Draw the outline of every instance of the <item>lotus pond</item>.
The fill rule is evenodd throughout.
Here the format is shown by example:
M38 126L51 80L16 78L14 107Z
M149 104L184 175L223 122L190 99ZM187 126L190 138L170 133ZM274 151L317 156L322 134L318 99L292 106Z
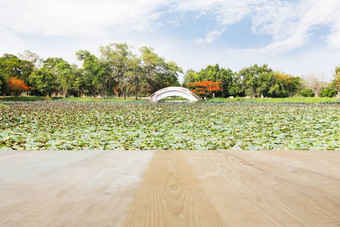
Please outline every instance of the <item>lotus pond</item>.
M292 104L238 104L180 103L174 104L168 103L152 104L143 102L123 103L68 102L50 101L39 101L37 102L4 102L0 107L0 149L13 150L49 150L74 149L133 150L161 150L165 149L178 150L225 149L246 150L340 150L340 105Z

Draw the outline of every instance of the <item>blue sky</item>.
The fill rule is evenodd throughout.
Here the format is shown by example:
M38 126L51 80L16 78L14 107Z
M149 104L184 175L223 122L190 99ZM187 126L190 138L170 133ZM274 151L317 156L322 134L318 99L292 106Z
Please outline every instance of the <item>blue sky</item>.
M218 64L222 67L230 68L235 71L253 64L267 64L275 70L279 70L295 76L314 74L327 81L331 78L336 66L340 66L340 0L189 0L57 0L0 0L0 54L8 53L17 54L27 50L33 51L43 58L52 57L61 57L72 63L81 64L76 60L75 52L81 49L85 49L97 54L99 46L115 42L125 42L137 48L145 45L153 47L158 54L168 60L174 61L186 71L188 68L199 70L209 64Z

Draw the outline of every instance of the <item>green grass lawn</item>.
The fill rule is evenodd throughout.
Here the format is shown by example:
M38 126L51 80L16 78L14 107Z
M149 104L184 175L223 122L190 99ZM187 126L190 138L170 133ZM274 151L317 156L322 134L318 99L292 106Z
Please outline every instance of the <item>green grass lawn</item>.
M41 101L52 100L52 99L48 97L36 96L21 96L17 97L11 96L0 96L0 101Z
M313 103L318 104L322 103L327 104L340 104L340 98L325 98L305 97L283 98L253 98L237 97L232 99L230 98L218 98L202 100L198 102L211 103L284 103L311 104ZM53 97L27 96L13 97L0 97L0 102L9 101L61 101L84 102L114 102L112 103L121 102L148 102L142 99L137 100L133 97L129 97L125 99L120 97L111 97L103 99L104 98L84 97L69 97L65 98L59 97ZM160 100L162 101L186 101L186 99L181 97L170 97Z
M104 98L86 97L65 97L67 98L59 97L52 97L30 96L21 96L19 97L8 96L4 97L0 97L0 102L9 101L62 101L69 102L67 101L78 102L134 102L147 101L145 100L140 100L142 99L137 100L133 97L129 97L125 99L123 98L117 97L113 97L102 99Z
M126 99L119 97L112 97L103 99L103 98L85 97L68 97L66 98L61 98L55 99L53 100L62 101L68 101L85 102L115 102L113 103L120 102L124 102L122 103L129 102L134 102L147 101L145 100L140 100L142 99L136 100L135 97L127 97Z
M223 103L292 103L303 104L303 103L310 104L314 104L312 103L318 104L322 103L327 104L340 104L340 99L338 98L325 98L305 97L284 98L251 98L237 97L232 99L230 98L218 98L203 100L200 102Z

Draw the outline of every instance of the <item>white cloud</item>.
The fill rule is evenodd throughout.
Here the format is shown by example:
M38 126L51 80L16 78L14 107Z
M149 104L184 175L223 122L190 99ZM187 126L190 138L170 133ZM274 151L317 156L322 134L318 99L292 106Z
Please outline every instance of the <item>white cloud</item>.
M239 22L251 13L253 7L266 0L212 0L208 1L204 0L181 0L177 1L176 10L183 12L194 11L198 11L202 14L214 15L219 26L223 28L217 30L207 31L205 38L199 38L193 41L199 43L211 43L223 33L227 26Z
M294 1L278 0L95 0L0 0L0 55L6 52L15 54L24 50L29 49L44 57L55 56L62 57L68 60L75 60L74 53L80 49L87 49L91 51L96 51L100 45L105 45L112 42L127 42L131 45L138 46L146 45L153 46L156 52L170 60L174 60L185 69L192 67L198 69L209 64L219 63L225 67L231 67L236 70L241 67L256 63L268 63L286 70L284 66L296 73L301 73L309 68L316 71L318 67L327 74L339 63L340 39L340 0L298 0ZM211 44L225 32L228 32L228 26L240 22L245 19L249 19L252 24L251 30L257 35L269 35L273 41L260 48L234 49L230 48L226 50L209 45L196 45L202 43ZM180 23L186 19L187 12L191 12L212 17L215 23L208 24L205 34L199 34L192 44L192 40L176 40L170 32L159 32L159 26L164 26L161 31L167 31L166 25L173 23ZM294 50L306 46L310 49L314 48L309 43L315 30L320 27L328 29L320 43L322 47L328 47L327 51L318 56L322 50L316 48L304 55L296 56ZM176 18L167 18L164 22L162 15L176 15ZM281 65L281 59L289 55ZM185 31L190 34L190 29ZM300 59L305 59L305 63Z
M205 38L200 38L193 41L196 43L211 43L223 33L224 29L219 29L221 30L216 30L210 31L207 33Z
M210 14L216 16L216 22L226 29L228 25L236 23L247 17L251 18L253 24L252 31L256 34L262 34L269 35L273 38L273 42L262 48L254 49L238 50L242 53L245 52L250 53L254 52L263 53L278 53L290 51L307 44L314 28L321 25L331 28L330 33L325 36L327 43L334 48L340 48L340 19L339 15L340 7L340 0L303 0L292 2L288 1L270 0L246 0L242 1L236 0L213 0L209 1L199 0L188 0L184 1L178 1L177 9L181 11L199 11L203 14ZM195 41L212 43L215 39L221 35L223 30L215 30L213 31L208 31L204 39L200 38Z
M314 28L321 25L335 28L328 34L328 44L334 47L340 46L337 42L339 35L339 28L340 22L337 15L340 9L340 1L336 0L327 0L323 1L313 0L307 0L294 3L290 2L283 3L278 1L272 2L272 3L257 10L256 14L252 17L253 21L253 32L271 35L273 38L274 42L270 44L266 47L259 50L264 51L275 51L280 52L285 51L289 51L307 44Z
M87 0L83 1L79 0L33 0L29 1L21 0L10 0L12 1L0 0L0 24L17 33L22 34L56 35L61 36L67 36L86 35L98 33L104 33L110 29L116 32L141 31L151 29L158 24L157 20L161 14L156 10L168 2L165 0L136 0L132 1L116 0L112 1L106 0L101 0L93 1Z
M273 42L258 50L262 52L271 51L278 52L291 50L306 44L315 26L322 25L327 26L331 29L329 34L325 35L325 41L334 48L340 48L340 20L338 14L340 10L340 0L302 0L293 2L274 0L150 0L99 0L95 1L89 0L33 0L29 1L23 0L0 0L0 26L14 33L23 34L69 36L103 36L116 33L120 34L135 31L150 31L163 24L158 21L162 13L162 7L171 7L175 11L185 12L192 11L215 16L218 29L206 31L205 38L196 38L195 43L211 43L223 33L229 25L237 23L247 17L252 19L252 31L256 34L264 34L269 35L273 38Z

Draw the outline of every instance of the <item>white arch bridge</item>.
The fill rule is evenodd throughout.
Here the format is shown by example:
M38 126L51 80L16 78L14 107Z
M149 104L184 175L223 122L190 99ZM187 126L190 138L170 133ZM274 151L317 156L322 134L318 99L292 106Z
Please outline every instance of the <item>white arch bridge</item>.
M194 102L200 100L201 98L195 94L192 93L189 89L182 87L167 87L157 91L150 96L148 98L149 101L153 102L157 102L162 99L173 96L177 96L182 97L189 100L190 102Z

